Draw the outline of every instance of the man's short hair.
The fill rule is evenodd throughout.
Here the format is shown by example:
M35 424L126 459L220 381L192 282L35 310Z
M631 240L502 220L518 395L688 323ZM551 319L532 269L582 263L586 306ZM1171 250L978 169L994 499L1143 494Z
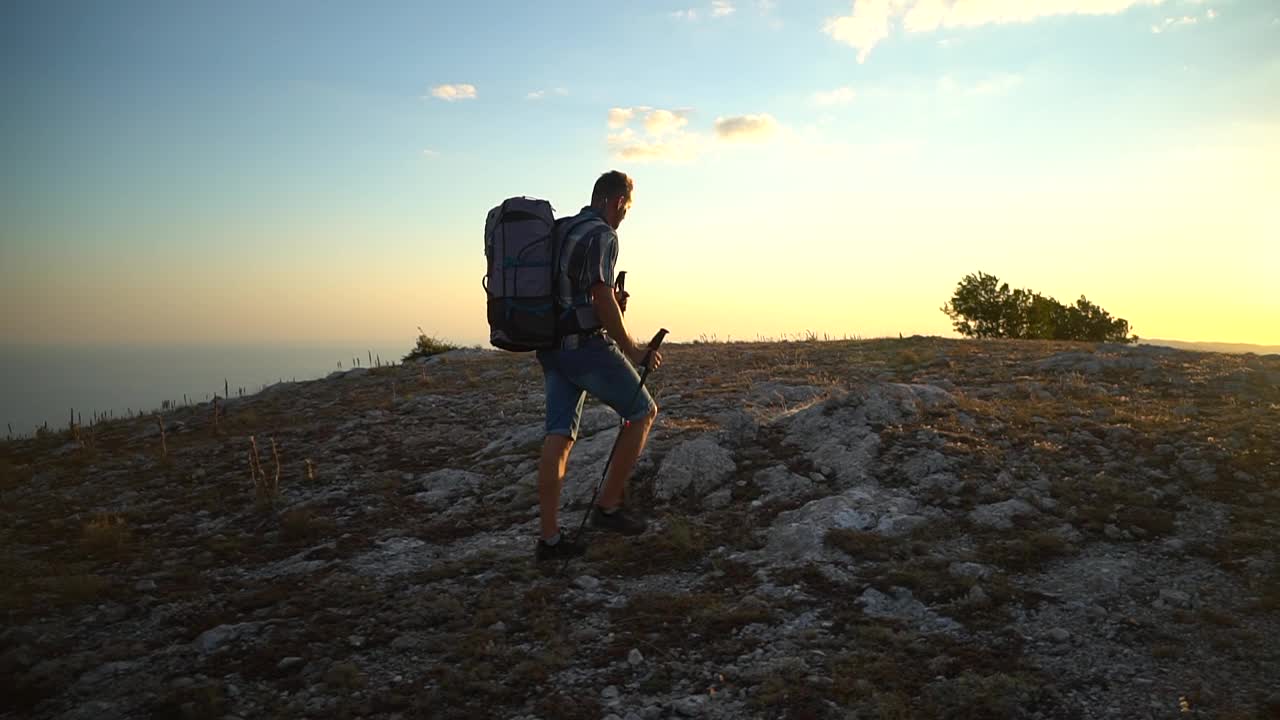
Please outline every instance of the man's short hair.
M601 204L613 198L624 197L629 203L633 188L633 180L623 172L614 170L602 174L596 182L593 189L591 202L593 206Z

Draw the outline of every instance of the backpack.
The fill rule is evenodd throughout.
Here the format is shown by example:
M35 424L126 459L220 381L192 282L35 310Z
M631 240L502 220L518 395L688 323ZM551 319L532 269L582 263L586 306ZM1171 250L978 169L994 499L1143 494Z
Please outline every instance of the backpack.
M546 200L514 196L488 212L485 228L485 251L488 270L481 284L487 291L487 315L490 328L490 343L501 349L518 352L554 348L559 338L557 286L559 259L559 243L553 207Z

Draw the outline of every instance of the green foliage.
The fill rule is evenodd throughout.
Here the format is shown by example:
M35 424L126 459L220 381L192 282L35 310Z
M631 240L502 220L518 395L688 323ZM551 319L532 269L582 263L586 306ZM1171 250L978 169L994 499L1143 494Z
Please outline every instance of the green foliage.
M1027 289L1011 289L1007 283L1001 283L997 277L980 272L967 275L960 281L950 301L940 309L952 319L955 330L966 337L1065 340L1130 343L1138 340L1137 336L1131 336L1129 323L1121 318L1114 318L1105 310L1089 301L1083 295L1072 305L1064 305L1056 300Z
M414 347L402 360L407 362L419 358L424 358L461 348L461 347L439 339L434 336L427 336L420 326L419 333Z

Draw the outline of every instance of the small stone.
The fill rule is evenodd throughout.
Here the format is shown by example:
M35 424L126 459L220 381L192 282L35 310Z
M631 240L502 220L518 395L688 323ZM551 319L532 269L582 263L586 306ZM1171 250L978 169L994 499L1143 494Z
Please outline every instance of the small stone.
M278 662L277 667L278 670L286 671L301 666L304 662L303 658L295 656L290 656L284 658Z
M355 634L348 636L347 640L350 645L355 648L360 648L365 644L366 640L364 636Z
M135 590L142 592L157 590L157 585L154 580L148 579L144 579L135 584Z
M1166 588L1161 590L1158 599L1169 605L1176 607L1185 608L1191 604L1191 599L1187 593L1180 591Z
M644 661L644 657L638 649L633 648L629 653L627 660L630 665L634 667L641 665Z
M390 644L391 648L397 650L409 650L417 647L421 644L415 637L408 635L401 635L392 640Z
M1059 643L1064 643L1071 639L1071 633L1064 628L1059 627L1049 630L1046 634L1047 637L1054 642Z
M621 717L613 713L611 713L605 716L604 716L603 720L623 720Z
M170 687L176 690L188 688L192 687L195 683L194 678L184 676L176 678L170 682Z
M499 620L487 628L491 631L498 633L504 633L507 631L507 627L505 623Z
M1116 525L1108 523L1104 528L1104 534L1108 539L1117 540L1123 539L1125 534Z
M599 580L591 576L584 575L576 578L574 581L575 586L587 592L593 592L599 588L601 584Z
M619 696L620 692L617 687L613 685L606 686L601 693L601 697L606 701L616 700Z
M691 695L673 703L673 708L677 714L687 717L697 717L705 714L707 707L708 697L704 695Z

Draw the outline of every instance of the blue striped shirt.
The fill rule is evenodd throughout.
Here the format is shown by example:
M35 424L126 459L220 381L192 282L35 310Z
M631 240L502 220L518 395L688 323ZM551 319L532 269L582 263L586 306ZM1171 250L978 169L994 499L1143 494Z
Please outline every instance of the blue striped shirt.
M572 217L558 221L562 234L560 249L558 298L563 312L561 319L561 332L565 334L599 329L602 325L591 303L590 290L596 284L603 283L611 287L615 284L615 269L618 253L618 238L616 233L596 210L588 206Z

